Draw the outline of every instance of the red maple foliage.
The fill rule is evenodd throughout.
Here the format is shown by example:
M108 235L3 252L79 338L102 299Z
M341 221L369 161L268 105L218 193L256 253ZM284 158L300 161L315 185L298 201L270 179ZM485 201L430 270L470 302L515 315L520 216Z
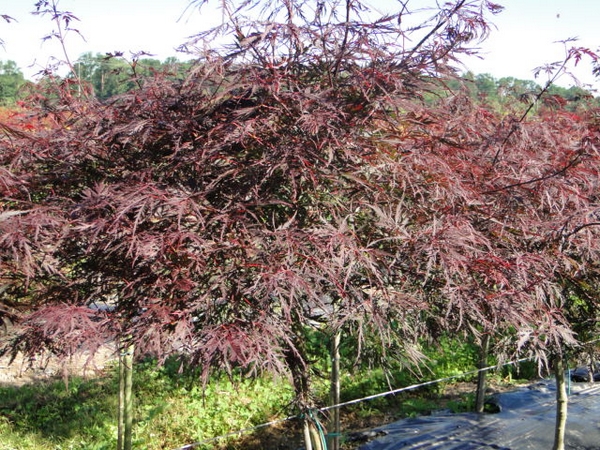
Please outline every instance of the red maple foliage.
M106 338L127 338L144 354L185 354L208 375L212 368L238 366L250 371L266 370L291 371L301 404L307 403L308 372L302 331L318 319L335 331L353 323L362 332L370 326L384 337L397 332L410 343L421 333L445 329L501 333L516 349L529 348L541 357L575 339L565 313L564 279L595 276L598 257L598 134L582 122L561 114L534 120L498 116L477 106L459 93L445 93L440 79L455 75L451 65L473 40L486 36L488 29L484 13L500 7L487 1L458 1L439 10L420 39L407 44L406 10L369 21L360 19L361 2L324 2L309 16L304 3L285 0L263 20L245 20L238 9L228 20L235 42L203 56L183 81L158 72L138 89L101 104L68 82L46 83L53 91L38 96L33 115L51 125L27 132L6 131L0 143L0 187L3 199L0 220L0 272L4 297L23 310L23 330L11 347L35 353L45 346L65 355L84 345L93 350Z
M597 277L598 205L597 201L598 167L597 134L590 131L585 123L561 112L528 121L496 117L474 105L465 97L458 95L437 105L409 115L411 121L418 116L418 132L406 132L406 119L401 119L389 130L387 140L396 143L402 155L394 160L397 172L394 180L400 185L407 214L398 230L406 237L402 246L404 259L411 262L411 271L440 292L448 327L468 326L477 333L498 333L503 329L518 331L518 349L526 345L544 362L546 350L558 351L564 345L575 341L564 314L569 303L569 293L563 289L565 279L582 276ZM413 228L419 222L426 226Z

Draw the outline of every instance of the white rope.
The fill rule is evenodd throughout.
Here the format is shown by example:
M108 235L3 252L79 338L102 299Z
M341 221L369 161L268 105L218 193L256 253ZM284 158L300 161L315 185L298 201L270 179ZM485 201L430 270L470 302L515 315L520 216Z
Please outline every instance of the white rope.
M532 359L533 358L523 358L516 361L512 361L501 365L490 366L475 370L461 373L457 375L441 378L434 380L396 389L381 393L372 395L338 404L321 408L317 411L321 412L346 406L373 399L406 391L412 390L429 385L452 380L457 378L461 378L468 375L471 375L501 367L512 365Z

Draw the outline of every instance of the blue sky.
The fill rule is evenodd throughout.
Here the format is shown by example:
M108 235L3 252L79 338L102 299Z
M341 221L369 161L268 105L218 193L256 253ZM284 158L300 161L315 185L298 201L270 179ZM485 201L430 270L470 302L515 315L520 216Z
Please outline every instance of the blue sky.
M580 38L574 45L587 47L595 51L600 47L600 0L493 0L505 7L505 11L492 19L497 27L481 46L482 59L472 58L465 61L465 69L470 69L477 73L489 73L496 77L509 76L533 80L533 70L544 64L562 60L565 54L564 45L554 42L575 37ZM60 0L60 9L70 11L81 20L73 25L80 30L86 41L74 34L69 37L67 43L70 56L75 59L82 53L88 51L105 53L118 50L126 52L148 51L160 59L177 55L175 49L187 37L218 22L219 15L214 8L203 11L189 10L184 14L190 0ZM0 48L0 60L15 60L29 78L48 64L51 55L61 56L61 50L56 42L47 41L43 44L41 38L54 29L48 19L30 15L35 0L0 0L0 13L12 16L19 21L10 25L0 21L0 37L5 41L5 49ZM600 83L591 76L589 64L585 61L574 71L580 81L600 90ZM398 3L393 0L371 0L376 7L390 12ZM435 0L409 0L409 7L435 6ZM567 86L574 84L569 77L562 77L560 84ZM538 80L543 83L546 79L542 76Z
M515 76L519 78L533 79L533 69L544 64L563 60L565 55L565 45L556 42L574 37L579 39L570 46L588 47L596 53L600 45L600 0L494 0L506 9L493 20L497 28L483 45L482 59L467 62L476 73L491 73L497 76ZM595 89L600 89L600 83L592 77L590 64L586 60L573 70L581 82L592 84ZM570 78L563 77L559 84L568 85L574 84ZM545 82L546 78L542 77L541 81Z

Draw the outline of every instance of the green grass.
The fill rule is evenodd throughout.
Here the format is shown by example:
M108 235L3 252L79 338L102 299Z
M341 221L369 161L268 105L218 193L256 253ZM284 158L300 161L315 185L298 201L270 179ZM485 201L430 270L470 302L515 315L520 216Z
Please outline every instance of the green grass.
M174 361L158 368L152 360L136 364L134 371L135 419L133 432L134 448L153 450L173 449L188 444L205 440L293 414L292 408L293 392L287 380L264 377L252 380L239 375L229 378L225 376L213 377L204 391L197 374L190 372L179 373L179 365ZM105 376L94 379L71 378L68 387L61 381L33 384L20 387L0 387L0 450L96 450L116 448L117 399L118 385L116 366L107 371ZM357 425L371 417L401 418L426 414L441 407L444 385L432 385L421 389L378 398L342 408L341 416L355 419ZM387 371L356 367L342 371L342 401L347 401L418 383L420 377L399 364ZM427 351L428 369L421 368L422 379L429 380L451 376L473 369L475 350L468 344L442 340L441 347ZM446 399L443 407L456 412L471 410L473 406L472 392ZM326 405L328 396L328 379L315 379L314 388L318 404ZM238 449L251 447L233 439L217 441L221 448ZM216 448L216 442L195 447L200 450ZM271 438L282 433L277 429L272 431ZM264 443L253 448L267 448Z
M150 450L172 448L214 437L261 423L284 411L292 399L292 391L285 381L266 378L254 380L238 377L231 380L226 377L214 378L204 392L198 379L192 374L179 374L168 365L159 369L150 362L136 365L134 375L135 404L134 447ZM62 381L15 387L0 387L0 450L82 449L91 450L116 449L116 421L118 382L115 369L106 376L91 380L72 378L67 389ZM213 444L195 447L199 449L214 448Z
M93 382L83 382L79 379L74 379L67 390L63 383L29 385L18 388L0 388L0 449L77 449L81 448L92 449L111 448L102 444L109 444L113 419L111 407L115 404L113 396L104 380Z

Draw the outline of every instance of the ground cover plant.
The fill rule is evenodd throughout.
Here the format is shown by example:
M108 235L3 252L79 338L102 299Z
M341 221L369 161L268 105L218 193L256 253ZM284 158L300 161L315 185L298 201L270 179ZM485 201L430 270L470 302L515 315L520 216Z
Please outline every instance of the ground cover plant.
M143 448L154 449L175 448L184 444L225 434L232 430L247 428L251 424L260 424L286 408L292 398L292 391L280 381L238 379L234 382L225 376L213 379L209 388L204 392L190 375L178 374L176 367L172 373L167 369L156 370L154 361L151 365L141 364L136 371L136 420L134 424L133 446ZM68 387L60 380L15 388L2 387L2 418L0 447L22 449L58 449L67 448L90 449L107 449L116 447L116 421L118 382L117 369L113 368L104 377L87 379L71 378ZM214 448L208 445L199 448Z
M135 417L133 442L136 447L151 449L175 448L275 420L285 418L292 414L293 391L285 379L260 378L252 380L238 376L231 379L225 374L213 377L205 391L200 388L194 368L180 372L180 363L173 359L157 370L154 359L138 363L135 373ZM118 374L117 367L113 364L97 377L70 376L68 387L61 378L18 387L0 386L0 448L30 450L75 448L80 449L106 449L115 447ZM455 411L473 410L473 393L451 383L436 385L414 392L385 397L344 408L342 442L346 442L345 448L351 448L353 432L400 418L423 414L445 407ZM364 365L344 374L342 400L347 401L386 391L393 387L410 385L423 380L418 374L392 367L387 376L382 370ZM300 430L295 420L210 443L196 448L254 448L259 449L296 448L302 444ZM475 367L476 347L448 341L444 348L436 352L430 349L429 356L434 362L422 368L426 380L441 378L471 370ZM318 405L327 404L327 379L321 379L317 384ZM465 358L454 360L447 354L450 348L461 348ZM474 380L472 376L458 380L472 384ZM496 385L503 385L499 377Z
M13 306L19 327L4 351L35 356L46 349L65 358L82 349L94 352L111 339L141 358L153 355L159 364L178 354L199 370L200 385L208 390L212 373L276 374L290 378L296 411L304 413L306 446L319 445L311 436L320 424L308 414L315 407L313 380L320 361L310 359L310 333L319 333L324 342L343 335L342 346L358 359L371 351L378 359L415 365L423 356L419 342L439 342L447 331L471 340L501 359L526 354L560 374L564 348L578 349L572 322L585 285L595 286L598 273L598 128L590 116L575 115L547 97L553 77L518 114L504 114L472 100L452 64L489 31L488 17L503 8L489 1L455 1L437 8L420 29L406 26L407 8L374 19L359 1L306 3L286 0L279 2L223 2L224 25L196 36L197 43L223 33L230 39L198 56L183 78L165 70L143 79L132 71L132 90L101 102L64 55L72 75L62 78L51 72L32 90L22 124L4 124L0 155L2 206L0 225L0 271L2 301ZM74 15L59 11L57 1L36 2L37 13L50 15L60 31L69 27ZM596 56L586 48L569 48L564 63ZM544 110L529 118L536 104L547 98ZM416 30L426 30L419 39L406 39ZM460 84L450 91L447 81L452 78Z

